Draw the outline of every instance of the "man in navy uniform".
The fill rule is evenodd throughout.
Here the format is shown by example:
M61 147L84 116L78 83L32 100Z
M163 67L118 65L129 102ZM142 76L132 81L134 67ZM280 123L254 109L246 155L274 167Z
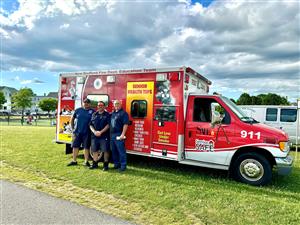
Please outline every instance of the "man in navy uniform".
M112 157L113 155L114 168L119 170L121 172L126 170L127 161L126 160L125 140L126 136L125 136L128 126L129 121L129 117L127 113L122 109L122 105L120 101L116 100L114 103L114 109L115 109L111 116L110 130Z
M68 165L68 166L72 166L77 165L77 158L80 146L82 145L84 149L84 156L85 160L83 165L86 166L90 166L89 161L88 163L89 156L89 152L91 141L89 125L92 115L95 111L91 108L91 102L90 100L86 98L83 102L83 107L77 108L74 113L71 120L71 127L73 131L73 141L72 145L73 151L73 159Z
M93 164L90 168L90 169L94 169L98 168L98 161L102 154L103 152L104 154L104 164L103 169L104 171L108 170L109 158L109 134L110 114L106 111L105 110L105 104L103 101L99 101L98 104L98 111L95 112L92 116L92 118L90 124L90 128L92 132L91 139L91 149L93 156ZM99 149L101 153L99 158Z

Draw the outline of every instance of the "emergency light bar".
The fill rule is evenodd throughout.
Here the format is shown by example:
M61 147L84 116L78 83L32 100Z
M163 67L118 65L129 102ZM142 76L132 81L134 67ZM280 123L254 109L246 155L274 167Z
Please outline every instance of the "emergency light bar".
M156 81L166 81L167 79L167 73L157 73L156 76Z
M84 84L85 80L85 78L83 77L78 77L77 79L77 83L80 84Z
M114 76L107 76L107 83L115 83L116 79L116 77Z

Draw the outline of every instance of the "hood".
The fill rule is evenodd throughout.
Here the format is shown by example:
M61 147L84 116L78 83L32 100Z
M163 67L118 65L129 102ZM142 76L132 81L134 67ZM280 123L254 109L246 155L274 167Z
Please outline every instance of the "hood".
M261 140L266 143L270 143L274 144L279 142L280 141L288 141L289 139L289 138L288 134L283 131L283 130L272 127L261 123L257 123L255 124L247 124L250 126L254 132L261 132Z

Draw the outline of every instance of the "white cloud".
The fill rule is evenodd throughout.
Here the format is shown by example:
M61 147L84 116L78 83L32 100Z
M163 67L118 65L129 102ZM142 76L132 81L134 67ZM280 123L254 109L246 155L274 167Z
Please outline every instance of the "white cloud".
M19 83L24 84L28 84L32 83L32 80L23 80Z
M16 81L20 81L20 77L19 76L16 76L10 80Z
M75 1L73 0L66 0L62 1L58 0L55 0L47 9L47 13L52 14L57 14L55 13L60 12L62 13L70 16L73 15L80 14L80 10L75 3ZM84 1L80 1L80 6L83 2Z
M39 19L41 15L39 15L44 8L45 7L43 1L37 0L29 0L31 1L25 0L19 0L19 10L14 11L13 13L9 15L8 20L9 18L9 24L11 23L17 26L23 26L31 30L34 26L35 21Z
M3 70L42 70L61 71L145 67L184 65L191 66L213 81L213 86L230 93L240 92L244 90L255 93L265 90L271 90L275 87L283 93L287 93L291 96L299 95L300 78L299 65L300 5L295 1L215 1L207 9L198 3L183 0L171 2L134 1L54 0L48 2L40 1L29 1L21 0L19 9L10 15L5 17L4 12L0 12L0 21L3 25L0 32L3 37ZM263 80L264 84L256 85L254 80ZM244 88L238 90L239 85ZM279 82L284 79L284 83Z
M36 77L32 79L21 79L20 76L15 76L15 77L11 79L13 81L23 85L26 84L40 84L45 83L45 82L41 80L37 77Z
M59 29L66 29L70 27L70 24L64 24L60 26Z

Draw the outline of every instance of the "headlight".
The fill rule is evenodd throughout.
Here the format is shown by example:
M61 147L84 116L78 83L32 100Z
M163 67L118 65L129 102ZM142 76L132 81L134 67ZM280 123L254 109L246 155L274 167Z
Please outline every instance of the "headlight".
M289 142L279 142L279 146L280 150L284 152L289 151L290 147Z

